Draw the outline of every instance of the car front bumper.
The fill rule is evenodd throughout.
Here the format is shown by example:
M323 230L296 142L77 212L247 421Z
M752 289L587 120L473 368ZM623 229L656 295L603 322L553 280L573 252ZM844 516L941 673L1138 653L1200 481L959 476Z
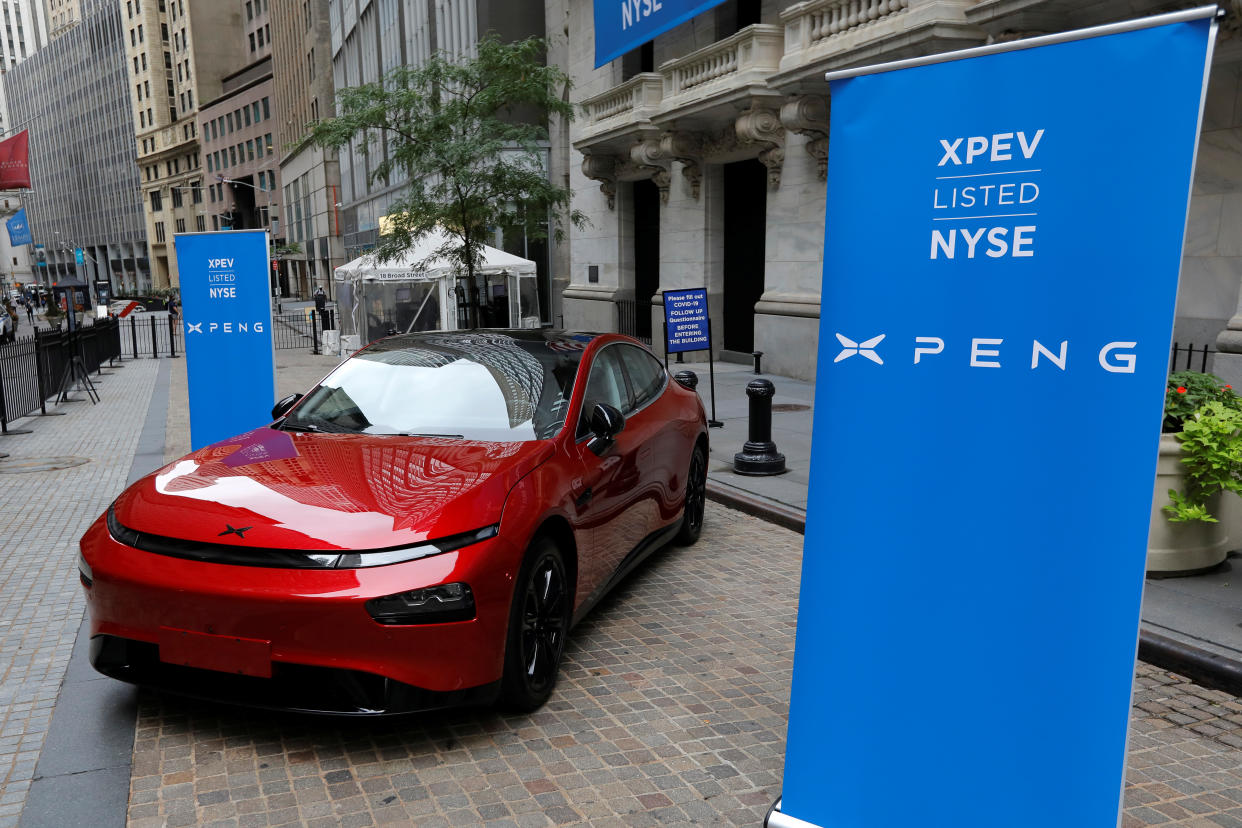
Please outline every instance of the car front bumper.
M500 680L509 607L520 552L498 536L456 551L399 564L361 569L297 570L209 563L153 554L117 543L100 517L82 538L83 579L90 618L91 660L97 670L118 679L190 695L253 706L347 714L404 712L491 701ZM412 625L377 624L364 606L368 600L417 588L464 581L473 591L477 614L472 620Z

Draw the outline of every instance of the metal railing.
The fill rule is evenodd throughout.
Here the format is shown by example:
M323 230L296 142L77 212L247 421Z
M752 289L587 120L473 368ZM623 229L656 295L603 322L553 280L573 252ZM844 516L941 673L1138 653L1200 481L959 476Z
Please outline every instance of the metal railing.
M634 300L615 300L617 312L617 332L633 337L650 346L651 342L651 335L644 336L638 333L638 316L640 303ZM641 303L645 309L649 303Z
M1196 370L1206 373L1211 372L1211 362L1209 358L1218 353L1206 344L1197 349L1193 343L1185 346L1174 341L1171 351L1169 367L1170 372L1181 370ZM1196 355L1198 359L1198 367L1194 366ZM1184 364L1178 365L1180 358Z

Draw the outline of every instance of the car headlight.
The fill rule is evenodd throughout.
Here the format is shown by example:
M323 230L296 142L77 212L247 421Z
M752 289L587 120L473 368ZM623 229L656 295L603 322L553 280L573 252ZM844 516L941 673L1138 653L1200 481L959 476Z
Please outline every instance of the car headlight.
M470 620L475 617L475 604L470 586L464 583L457 582L412 590L367 601L365 605L368 612L376 622L386 625L406 625L453 622Z
M123 525L116 516L114 507L110 506L107 512L107 527L112 538L121 544L152 553L210 563L292 569L349 569L382 566L405 562L453 551L494 537L499 533L497 524L411 545L367 550L336 551L330 550L302 550L282 548L266 548L171 538L134 530Z

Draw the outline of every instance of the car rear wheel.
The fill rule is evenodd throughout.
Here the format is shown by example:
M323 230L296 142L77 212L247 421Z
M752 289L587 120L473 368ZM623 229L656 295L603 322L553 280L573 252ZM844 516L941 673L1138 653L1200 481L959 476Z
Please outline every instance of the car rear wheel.
M696 446L692 455L688 471L682 524L675 542L681 545L692 545L699 539L703 526L705 509L706 455L702 446Z
M562 553L550 539L540 538L533 543L520 570L511 611L505 651L505 663L499 703L502 708L514 712L527 712L537 709L550 697L558 675L571 615L571 592Z

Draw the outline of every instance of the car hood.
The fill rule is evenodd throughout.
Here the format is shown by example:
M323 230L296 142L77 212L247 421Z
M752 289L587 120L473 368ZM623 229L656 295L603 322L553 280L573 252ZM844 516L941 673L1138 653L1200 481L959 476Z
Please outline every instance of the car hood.
M498 523L506 496L515 483L554 453L549 442L476 442L375 435L290 433L264 427L201 449L139 480L116 501L113 514L122 525L142 533L187 540L262 548L311 550L378 549L440 538Z

